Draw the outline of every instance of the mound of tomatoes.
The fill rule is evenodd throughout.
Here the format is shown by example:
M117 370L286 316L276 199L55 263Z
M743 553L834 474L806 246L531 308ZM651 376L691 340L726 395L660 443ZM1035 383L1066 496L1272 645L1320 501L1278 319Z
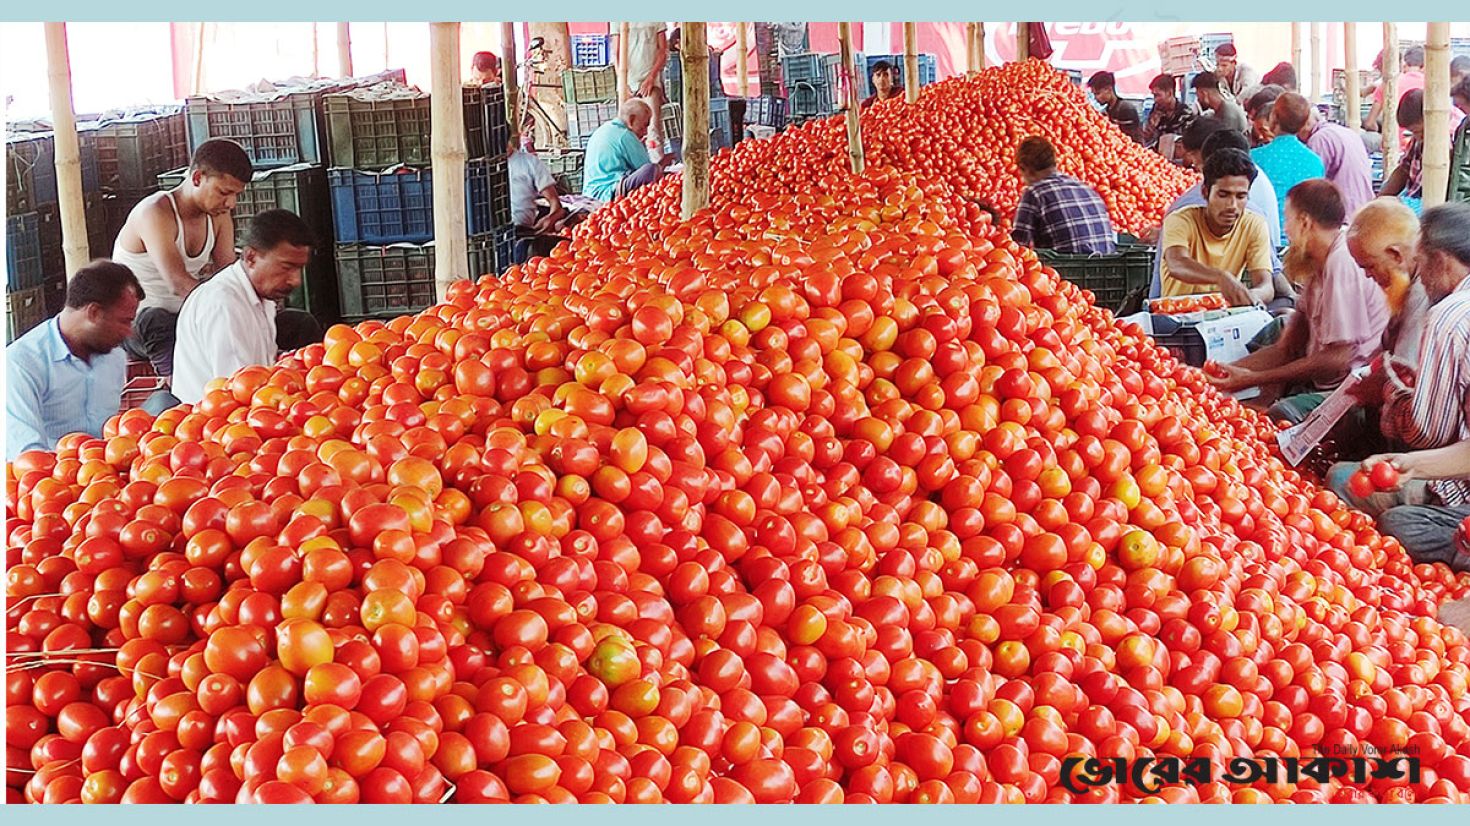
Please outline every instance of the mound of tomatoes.
M1470 648L1464 635L1432 620L1438 604L1470 587L1443 566L1413 566L1398 545L1272 456L1274 429L1012 243L946 175L877 165L860 179L829 163L823 130L809 127L723 155L713 208L680 222L666 210L674 181L604 210L550 257L453 289L444 303L416 316L330 329L323 343L217 382L193 408L116 416L102 438L67 436L54 453L28 452L6 469L7 796L37 802L757 802L1464 801L1470 794ZM1125 784L1074 794L1059 782L1065 758L1359 754L1409 748L1424 766L1419 779L1171 786L1153 793Z

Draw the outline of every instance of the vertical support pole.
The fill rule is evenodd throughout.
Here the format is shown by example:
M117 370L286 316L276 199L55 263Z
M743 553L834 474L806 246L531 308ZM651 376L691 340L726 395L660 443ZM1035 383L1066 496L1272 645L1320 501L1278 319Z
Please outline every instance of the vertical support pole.
M1386 22L1384 26L1384 40L1381 85L1384 103L1382 112L1381 127L1385 174L1391 173L1398 165L1400 150L1400 129L1397 121L1398 79L1400 68L1399 42L1396 23Z
M739 96L749 97L748 80L748 57L749 47L748 28L750 24L746 22L738 22L737 27L737 71Z
M392 68L390 54L390 31L389 24L386 20L382 25L383 47L383 66L384 72Z
M502 81L505 94L505 109L513 142L519 147L520 121L520 98L515 22L501 22L502 55ZM502 147L486 147L492 153L504 151Z
M1355 132L1360 131L1362 118L1361 108L1360 80L1357 65L1357 31L1355 22L1345 22L1343 26L1344 42L1345 98L1346 114L1349 127Z
M311 74L313 78L320 77L320 49L319 24L315 22L311 23L311 51L312 65Z
M861 175L864 170L864 157L862 146L860 124L860 104L856 97L856 90L854 73L854 53L852 41L852 28L850 22L839 22L839 34L841 73L844 79L841 84L845 113L849 155L852 172Z
M1292 67L1298 78L1302 76L1303 61L1302 24L1298 22L1290 22L1290 58Z
M1313 21L1310 25L1310 81L1309 86L1311 99L1314 103L1322 99L1322 94L1323 37L1322 39L1323 23Z
M43 25L47 57L49 93L54 137L54 161L59 203L59 213L62 230L62 246L68 278L87 263L90 257L81 171L80 152L73 99L66 23L48 22Z
M905 22L903 26L904 40L904 73L906 98L909 103L913 103L918 100L920 84L917 44L917 24L913 22Z
M1449 108L1451 104L1449 90L1451 60L1449 50L1450 22L1430 22L1427 29L1425 53L1423 184L1423 208L1428 208L1444 203L1448 193L1450 150Z
M354 73L351 50L350 22L337 22L336 30L340 77L345 78L352 77Z
M684 134L683 153L684 167L682 187L682 217L687 220L709 204L710 121L709 116L710 89L709 84L709 51L707 45L706 24L702 22L683 22L680 47L683 70L683 118Z
M978 22L976 35L977 41L976 45L977 63L977 69L983 71L986 67L987 63L986 48L986 30L984 22Z
M619 103L625 102L632 94L629 84L628 73L630 54L629 40L631 27L629 21L624 21L619 24L618 33L617 73L619 90ZM659 113L655 113L655 117L659 117Z
M1029 23L1023 22L1016 22L1016 62L1023 62L1030 59L1030 36Z
M465 184L467 152L465 141L460 54L460 23L430 23L432 193L435 248L435 273L436 295L443 302L452 283L467 276L468 257Z

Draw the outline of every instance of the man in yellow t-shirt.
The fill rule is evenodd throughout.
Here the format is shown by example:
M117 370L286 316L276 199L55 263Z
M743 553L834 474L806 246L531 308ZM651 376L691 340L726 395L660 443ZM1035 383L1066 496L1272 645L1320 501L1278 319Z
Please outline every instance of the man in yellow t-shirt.
M1174 211L1164 219L1159 245L1164 249L1161 271L1162 296L1169 297L1218 292L1233 306L1259 305L1271 300L1275 293L1272 281L1272 242L1265 220L1247 209L1248 195L1258 169L1246 152L1236 149L1223 149L1211 155L1204 165L1202 190L1207 204ZM1244 273L1250 286L1241 281Z

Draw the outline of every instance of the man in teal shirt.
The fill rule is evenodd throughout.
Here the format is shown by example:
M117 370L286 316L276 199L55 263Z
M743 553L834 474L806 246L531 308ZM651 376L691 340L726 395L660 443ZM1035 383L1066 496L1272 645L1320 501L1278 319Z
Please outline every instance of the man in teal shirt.
M6 460L12 460L26 450L54 450L60 437L79 431L99 437L107 420L118 412L126 379L127 357L120 345L131 333L133 321L144 293L135 275L124 265L100 259L80 269L69 280L64 308L59 315L26 333L6 348Z
M652 161L644 141L653 117L651 106L639 99L630 99L621 105L617 118L602 125L590 137L585 155L584 194L601 201L611 201L624 197L639 187L655 182L662 176L672 159L672 155L666 155L656 162Z
M1284 208L1287 193L1298 184L1306 180L1325 177L1326 173L1323 159L1297 137L1311 118L1311 105L1302 95L1284 94L1272 106L1271 121L1275 137L1266 145L1251 150L1251 157L1269 180L1277 196L1278 214L1282 227L1285 227ZM1286 244L1284 232L1278 242Z

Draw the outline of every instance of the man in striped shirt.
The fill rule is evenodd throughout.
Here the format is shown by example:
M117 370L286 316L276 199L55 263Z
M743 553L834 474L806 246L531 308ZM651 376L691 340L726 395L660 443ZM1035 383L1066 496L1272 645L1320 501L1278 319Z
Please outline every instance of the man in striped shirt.
M1081 181L1058 172L1054 149L1047 139L1033 136L1024 139L1017 150L1016 161L1026 186L1016 214L1012 236L1017 243L1038 249L1047 249L1070 254L1112 254L1115 250L1116 236L1105 204L1096 191Z
M1382 427L1411 449L1439 448L1470 440L1470 204L1446 204L1424 212L1415 263L1419 278L1433 303L1424 329L1417 372L1396 360L1388 364ZM1450 561L1453 556L1453 533L1460 521L1470 516L1470 479L1458 478L1429 481L1425 501L1391 508L1378 517L1381 531L1398 539L1417 562Z

